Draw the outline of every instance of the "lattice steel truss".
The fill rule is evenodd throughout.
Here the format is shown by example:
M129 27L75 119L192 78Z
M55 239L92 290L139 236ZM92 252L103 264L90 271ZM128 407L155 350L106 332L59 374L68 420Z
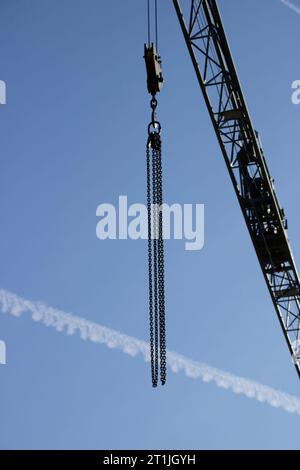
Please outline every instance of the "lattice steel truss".
M300 286L298 274L287 235L287 221L277 199L273 181L270 175L259 138L252 124L225 33L216 0L184 0L186 4L188 23L185 20L178 0L173 0L174 5L204 98L240 205L267 285L299 377L300 377Z

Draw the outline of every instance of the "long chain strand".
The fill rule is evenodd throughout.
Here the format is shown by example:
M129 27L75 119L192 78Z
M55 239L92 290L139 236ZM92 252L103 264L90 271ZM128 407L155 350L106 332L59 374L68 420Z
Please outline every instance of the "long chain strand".
M147 201L148 223L148 271L149 293L149 312L150 334L150 345L151 363L151 367L152 383L154 388L157 384L157 372L154 365L155 361L154 344L153 305L153 298L152 267L152 250L151 227L151 220L152 216L151 207L151 173L150 150L150 142L148 141L146 150L147 168Z
M160 374L161 384L164 385L166 381L166 346L165 323L165 301L164 278L164 257L163 226L162 205L163 201L162 192L162 172L161 141L159 132L149 132L147 147L147 198L148 220L148 251L149 283L149 309L150 331L150 348L151 364L152 384L155 388L158 383L158 379L159 361L160 363ZM152 149L152 158L150 162L150 146Z
M161 141L160 137L158 140L157 159L158 163L157 165L158 195L159 217L159 227L158 250L158 271L159 293L159 313L160 335L160 373L162 386L166 381L166 344L165 321L165 300L164 277L164 251L163 228L163 214L162 207L163 201L162 178L162 164Z
M154 333L154 338L155 360L155 367L156 387L158 379L158 349L159 339L158 320L159 308L158 285L158 245L157 234L158 230L157 219L158 202L157 181L156 175L157 169L157 158L153 149L152 151L152 187L153 195L152 193L153 213L153 263L154 285L154 326L155 324Z

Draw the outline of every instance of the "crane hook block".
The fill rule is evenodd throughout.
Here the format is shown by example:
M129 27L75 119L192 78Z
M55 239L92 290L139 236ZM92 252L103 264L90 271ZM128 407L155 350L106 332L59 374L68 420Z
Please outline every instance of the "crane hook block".
M144 57L146 65L147 75L147 84L148 92L153 96L161 90L163 82L163 77L161 67L161 59L157 52L153 42L149 48L145 43L144 52Z

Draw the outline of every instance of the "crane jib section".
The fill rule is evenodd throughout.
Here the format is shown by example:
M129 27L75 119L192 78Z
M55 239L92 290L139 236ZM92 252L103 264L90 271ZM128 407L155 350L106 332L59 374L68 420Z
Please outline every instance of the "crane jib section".
M268 288L294 363L300 378L300 287L299 278L287 234L287 222L284 211L279 204L275 190L274 182L269 173L259 136L252 124L231 53L216 0L183 0L186 10L182 10L178 0L173 1L178 18L207 107L243 214Z

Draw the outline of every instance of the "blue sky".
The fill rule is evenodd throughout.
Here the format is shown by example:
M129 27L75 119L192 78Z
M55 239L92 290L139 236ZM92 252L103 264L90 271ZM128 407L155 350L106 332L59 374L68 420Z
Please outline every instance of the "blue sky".
M148 340L146 245L144 241L101 241L96 238L96 208L101 202L117 203L119 195L126 194L130 203L145 201L145 143L149 112L149 97L146 92L143 47L146 36L145 1L62 0L4 0L0 7L1 79L7 83L7 104L1 107L1 157L0 208L2 227L0 234L0 262L1 287L29 299L38 300L144 340ZM169 374L167 387L156 390L151 389L148 365L140 358L132 359L118 351L62 335L22 316L18 319L0 314L0 336L7 344L7 366L0 366L0 447L6 449L23 448L204 448L298 448L299 417L180 375ZM299 396L299 383L265 285L202 99L171 1L160 1L160 47L164 65L165 85L159 99L159 114L163 129L165 196L166 202L205 203L205 248L199 252L186 252L182 241L166 242L167 347L187 356ZM251 1L219 0L220 7L239 74L255 126L260 132L271 172L275 179L278 194L289 220L289 233L296 259L300 261L299 184L299 107L291 104L291 83L300 78L297 59L300 17L278 0Z

